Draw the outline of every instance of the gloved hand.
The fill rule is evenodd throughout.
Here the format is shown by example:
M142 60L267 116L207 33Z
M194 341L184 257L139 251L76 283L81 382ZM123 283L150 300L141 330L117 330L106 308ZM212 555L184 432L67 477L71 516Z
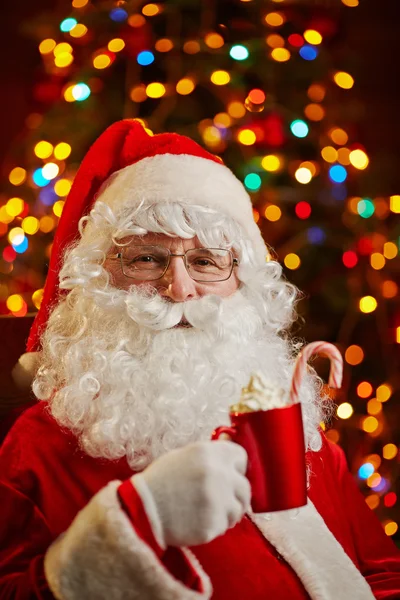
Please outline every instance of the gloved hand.
M142 472L132 477L132 482L141 497L155 536L161 547L172 546L191 546L209 542L240 521L250 505L251 493L249 481L245 476L247 464L247 453L239 444L228 441L206 441L194 443L161 456Z

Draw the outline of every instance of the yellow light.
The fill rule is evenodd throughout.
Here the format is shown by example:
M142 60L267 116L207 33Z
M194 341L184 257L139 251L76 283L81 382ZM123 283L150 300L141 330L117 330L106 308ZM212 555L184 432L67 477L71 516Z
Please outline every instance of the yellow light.
M75 98L73 94L73 91L75 87L75 84L72 84L67 87L64 92L64 99L68 102L75 102L76 99Z
M55 183L54 188L55 193L60 197L64 197L67 196L71 188L72 184L72 182L66 179L60 179Z
M62 142L58 144L57 144L54 149L54 155L57 160L63 160L69 157L72 149L70 145L66 143Z
M48 180L51 180L58 176L59 171L59 167L57 164L53 163L49 163L45 164L42 170L43 177Z
M371 494L365 498L365 501L371 510L372 510L376 509L379 505L380 501L380 498L378 494L375 494L373 493Z
M281 162L278 156L274 155L267 155L261 160L261 165L266 171L271 172L275 172L279 170L281 166Z
M53 206L53 211L56 216L59 217L61 216L62 212L65 202L61 200L59 200L55 202Z
M362 381L357 387L357 395L361 398L367 398L372 394L373 390L372 386L369 382L365 381Z
M312 178L312 174L310 170L307 168L302 167L302 168L297 169L295 173L295 177L298 182L304 184L306 184L310 182Z
M276 222L277 221L281 218L282 214L282 213L281 209L277 206L272 204L266 208L264 213L266 219L272 222Z
M369 163L369 159L365 152L359 149L358 149L351 151L349 156L351 164L356 168L362 170L363 170L367 167Z
M359 0L341 0L343 4L349 7L357 7L359 4Z
M321 44L322 40L322 36L319 32L315 30L309 29L310 30L306 30L303 34L303 36L308 43L313 45L317 45Z
M73 57L72 54L65 52L66 53L61 53L56 55L55 58L55 65L60 68L66 67L70 65L73 61Z
M234 118L239 119L243 117L246 113L246 111L245 107L242 102L234 101L228 104L227 109L230 116ZM399 205L400 207L400 202Z
M217 70L219 71L214 71L211 75L211 81L216 85L225 85L230 82L230 77L229 72L221 70Z
M52 52L56 46L56 44L55 40L49 38L42 41L39 46L39 52L42 54L48 54Z
M0 223L7 224L11 223L13 221L14 217L8 214L7 209L6 211L6 206L2 206L1 208L0 206Z
M26 170L20 167L16 167L10 172L9 177L9 179L10 183L16 186L18 186L24 183L27 175Z
M44 233L48 233L53 230L55 226L55 222L52 216L44 215L46 216L41 217L39 221L39 226L40 230Z
M359 303L359 307L362 313L370 313L374 311L377 307L377 302L375 298L371 296L365 296L360 299Z
M394 196L390 196L390 210L395 213L400 213L400 195L392 195Z
M289 269L294 270L295 270L300 267L301 262L299 256L293 253L290 253L285 256L284 261L285 266Z
M230 116L226 113L223 112L216 114L213 120L215 125L224 127L228 127L232 124L232 120Z
M248 129L244 129L239 132L237 138L240 143L244 145L249 146L254 144L256 140L256 136L254 132L252 130Z
M360 197L350 197L348 200L347 207L350 212L358 215L358 204L362 198Z
M25 234L22 228L20 227L16 227L12 229L11 229L9 233L8 234L8 241L12 244L18 245L22 243L23 242L25 238Z
M325 146L321 151L321 155L322 157L326 162L333 163L337 161L338 154L336 149L334 147L330 146Z
M376 270L380 270L385 267L386 262L385 257L380 253L376 252L371 254L370 259L370 263L372 268Z
M6 301L6 305L8 309L12 312L17 312L21 310L24 302L22 296L18 294L13 294L8 297Z
M312 84L308 89L307 93L310 99L315 102L321 102L324 98L326 93L326 89L323 85L319 84Z
M370 454L365 458L365 462L368 462L372 464L375 469L378 469L380 466L382 461L380 456L377 454Z
M158 82L155 82L148 84L146 88L146 93L149 98L153 98L154 99L162 97L166 92L166 89L164 85Z
M160 7L156 4L151 3L146 5L142 8L142 11L143 15L150 17L155 15L161 12L161 11Z
M108 44L108 50L115 53L119 52L123 50L125 46L125 43L123 39L119 38L113 38Z
M399 325L396 329L396 343L400 344L400 327Z
M384 446L382 450L382 454L383 458L387 460L391 460L397 457L398 451L398 449L396 445L392 443L389 443Z
M183 51L188 54L195 54L199 52L201 48L200 49L200 44L196 41L195 40L191 40L184 43L183 47Z
M147 98L146 90L146 86L144 84L140 84L131 89L130 93L130 97L133 102L137 102L137 103L145 101Z
M166 52L170 51L173 47L173 44L171 40L166 38L160 38L155 44L155 49L160 52Z
M380 483L382 479L381 475L378 473L373 473L367 478L366 482L368 486L372 488L378 486Z
M354 411L354 410L351 404L347 402L344 402L337 407L337 411L336 412L338 417L342 419L347 419L351 417Z
M325 109L321 106L318 104L309 104L305 107L304 112L305 114L310 120L315 121L319 121L323 119L325 115Z
M338 149L337 154L338 152L338 162L343 165L349 165L350 163L350 150L347 148L342 147Z
M352 88L354 84L354 80L352 76L348 73L344 72L336 72L333 79L338 86L344 89L350 89Z
M216 33L210 33L206 35L204 40L207 46L213 49L217 49L222 47L224 44L224 40L222 36L220 34Z
M39 230L39 221L37 218L32 216L27 216L29 217L24 218L21 224L23 230L26 234L33 235Z
M368 433L372 433L373 432L377 429L379 425L379 421L374 417L373 416L369 416L362 419L362 429ZM375 472L374 475L378 475Z
M78 23L73 29L69 31L69 35L74 38L80 38L87 34L88 28L83 24Z
M385 402L390 399L390 398L392 394L392 387L387 384L382 384L377 388L376 393L377 399L381 402Z
M9 199L5 206L7 212L10 216L15 217L19 215L24 209L24 201L20 198L14 197L16 198L13 198Z
M44 159L49 158L53 152L53 145L46 141L40 141L35 145L34 150L35 155L39 158Z
M268 35L266 39L266 43L272 48L283 48L285 43L285 41L283 37L277 34L270 34L272 35Z
M282 25L286 20L285 16L282 13L278 12L271 12L265 16L265 22L269 25L273 27L278 27Z
M81 8L87 5L89 0L73 0L72 2L72 6L75 8Z
M32 301L35 307L39 310L43 297L44 289L37 289L32 295Z
M274 48L271 53L271 57L276 61L279 62L285 62L289 60L291 55L289 51L290 50L288 50L284 48Z
M361 347L357 345L351 345L346 349L345 354L345 359L347 363L353 366L360 364L363 361L364 357L364 353Z
M396 522L392 521L385 522L384 529L387 536L391 536L395 534L396 533L398 529L398 525Z
M206 143L210 144L214 144L220 142L221 138L221 136L220 132L218 128L214 126L209 126L204 129L202 133L203 138Z
M195 85L192 79L188 78L184 78L177 82L176 89L177 93L181 94L182 95L187 95L191 93L194 89Z
M367 403L367 412L371 415L375 415L379 414L382 410L382 405L377 399L373 398L374 399L370 399Z
M68 43L64 42L57 44L53 52L54 52L54 56L58 56L58 55L67 53L70 54L74 51L73 50L72 46Z
M382 295L383 297L388 299L397 297L398 292L398 287L396 283L394 281L390 280L385 280L382 285Z
M329 133L329 135L334 143L338 145L344 145L346 144L348 140L348 136L346 132L342 129L338 128L333 128Z
M388 259L392 259L396 257L398 253L398 249L396 244L392 242L386 242L383 248L383 252L384 256Z
M99 54L93 58L93 66L97 69L101 70L107 68L111 63L112 62L110 56L106 54Z
M312 176L315 176L319 171L319 167L318 163L316 163L309 161L303 161L300 165L299 169L300 168L304 168L308 169L311 173Z

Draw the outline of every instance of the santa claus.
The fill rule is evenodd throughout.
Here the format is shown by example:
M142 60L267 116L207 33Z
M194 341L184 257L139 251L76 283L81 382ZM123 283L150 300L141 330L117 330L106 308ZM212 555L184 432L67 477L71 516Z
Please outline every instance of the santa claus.
M82 164L64 208L56 236L42 304L27 345L38 367L32 387L39 402L20 417L5 440L1 454L0 599L116 600L227 599L322 600L400 599L400 562L397 550L365 503L348 470L342 450L326 441L319 427L332 408L321 392L321 381L311 368L300 387L308 470L308 503L296 513L255 514L250 511L251 489L246 475L247 453L231 440L210 441L213 429L229 422L229 406L237 401L252 372L261 371L278 388L288 389L300 345L286 333L296 316L297 288L284 280L279 262L265 260L267 250L253 218L250 199L241 183L221 161L185 137L173 134L150 136L140 123L129 119L112 125L92 146Z

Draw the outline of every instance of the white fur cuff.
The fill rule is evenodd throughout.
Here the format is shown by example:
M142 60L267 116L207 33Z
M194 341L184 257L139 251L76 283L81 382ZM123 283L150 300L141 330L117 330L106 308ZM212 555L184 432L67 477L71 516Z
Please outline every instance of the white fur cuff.
M68 530L52 544L46 554L44 564L45 574L50 588L57 600L139 600L209 600L212 592L210 580L201 567L197 560L188 550L183 550L201 579L204 591L203 593L190 590L168 572L153 552L137 535L128 518L120 507L117 492L120 482L113 481L95 495L85 508L80 511Z

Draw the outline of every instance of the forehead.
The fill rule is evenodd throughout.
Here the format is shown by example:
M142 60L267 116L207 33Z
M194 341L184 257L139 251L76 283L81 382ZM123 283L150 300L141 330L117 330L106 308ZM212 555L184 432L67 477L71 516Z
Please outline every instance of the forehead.
M178 248L181 248L186 250L192 248L200 248L204 247L197 237L186 239L178 237L171 237L164 234L150 232L142 236L131 236L123 238L119 243L125 247L145 245L158 245L174 250Z

